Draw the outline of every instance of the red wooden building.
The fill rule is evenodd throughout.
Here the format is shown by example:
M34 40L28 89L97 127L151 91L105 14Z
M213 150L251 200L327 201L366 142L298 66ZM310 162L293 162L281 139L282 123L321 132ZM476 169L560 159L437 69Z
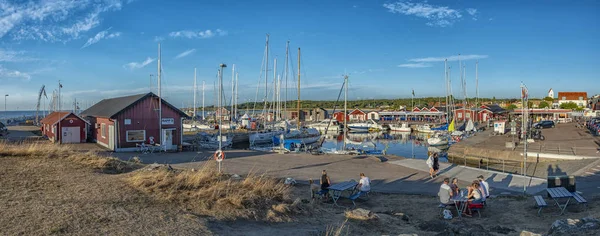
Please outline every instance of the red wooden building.
M350 112L349 116L349 120L354 121L363 121L367 120L367 113L359 109L356 109L351 112Z
M342 111L337 112L333 113L333 119L337 120L338 122L343 123L344 121L344 112ZM350 116L346 115L346 120L348 120L349 122L349 117Z
M182 145L182 120L188 116L183 112L163 99L160 113L161 121L159 125L159 98L153 93L142 94L108 99L104 99L81 113L92 125L91 136L97 143L114 151L133 151L137 149L135 145L143 143L150 144L154 143L160 145L168 150L176 150Z
M71 112L53 112L44 118L40 121L41 125L41 131L43 135L49 138L52 142L65 143L82 143L86 142L89 122Z

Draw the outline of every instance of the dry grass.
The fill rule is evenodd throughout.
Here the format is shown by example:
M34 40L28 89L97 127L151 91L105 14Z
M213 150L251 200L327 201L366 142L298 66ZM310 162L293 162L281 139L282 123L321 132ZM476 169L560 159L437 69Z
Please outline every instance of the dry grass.
M68 160L94 169L106 173L114 174L127 172L141 167L140 163L135 161L131 162L123 161L117 158L111 157L103 157L97 154L99 153L93 151L85 152L78 152L65 145L57 145L45 142L19 143L21 144L5 143L0 143L0 157L13 157L36 158L54 158Z
M222 220L244 219L261 220L276 222L289 221L289 215L299 210L299 201L292 203L290 195L290 188L278 180L260 175L249 175L240 179L232 179L229 175L219 174L212 164L208 163L197 171L169 171L165 170L145 171L139 171L129 178L131 185L145 192L151 193L161 200L168 202L177 202L184 205L188 209L197 214L209 216Z
M324 235L325 236L338 236L349 235L349 230L346 224L348 220L345 220L343 223L338 226L329 225Z

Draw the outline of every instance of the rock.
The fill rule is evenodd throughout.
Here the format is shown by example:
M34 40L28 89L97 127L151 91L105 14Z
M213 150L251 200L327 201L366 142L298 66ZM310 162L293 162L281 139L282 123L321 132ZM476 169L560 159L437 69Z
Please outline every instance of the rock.
M515 230L510 228L499 226L494 226L489 229L490 231L502 234L508 234L513 232L517 232Z
M527 231L522 231L520 234L520 236L543 236L540 234L534 233Z
M236 174L233 174L233 176L232 174L230 178L236 180L242 179L241 178L241 176Z
M600 229L600 220L590 217L581 219L574 219L558 220L554 222L551 226L550 230L548 231L547 235L582 235L587 233L594 232Z
M370 220L379 218L377 215L369 210L367 210L362 208L358 208L351 211L346 211L345 215L348 218L360 220Z
M289 177L285 179L284 184L289 185L294 185L296 184L296 180L290 177Z
M406 214L398 212L399 213L395 213L392 215L399 217L404 221L408 222L410 220L408 216Z
M455 236L456 234L450 230L445 230L445 231L437 234L434 236Z
M418 225L418 228L424 231L439 232L444 232L449 225L449 224L444 221L440 220L433 220L429 221L423 222Z

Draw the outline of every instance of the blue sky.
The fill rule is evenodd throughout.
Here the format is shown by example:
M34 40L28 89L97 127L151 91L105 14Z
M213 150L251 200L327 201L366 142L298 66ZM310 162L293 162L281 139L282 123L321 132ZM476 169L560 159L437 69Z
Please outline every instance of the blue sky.
M34 109L40 86L46 85L48 93L57 88L59 78L63 84L63 104L70 104L75 98L85 104L116 96L148 92L151 85L150 75L157 72L157 43L162 45L164 97L177 106L192 104L193 71L196 67L199 84L206 80L206 105L214 102L213 87L219 63L225 63L229 66L224 74L226 92L230 90L231 68L234 63L239 73L239 101L254 100L261 69L266 33L270 34L269 79L272 79L273 59L278 58L278 75L283 71L286 41L290 39L291 65L296 71L297 48L302 47L301 72L302 99L336 100L344 72L350 75L350 99L410 97L412 88L417 96L443 96L445 92L443 58L450 58L454 95L460 97L458 53L466 66L467 96L475 96L475 62L479 61L479 92L482 97L519 97L521 80L527 85L532 97L542 97L550 87L557 91L586 91L590 95L598 93L597 56L600 52L597 41L600 35L600 2L591 0L575 1L431 1L382 1L376 0L316 1L206 1L100 0L0 1L0 94L8 94L8 109ZM296 97L295 87L287 94L291 99ZM264 89L260 89L259 100L264 96ZM290 78L290 87L297 82Z

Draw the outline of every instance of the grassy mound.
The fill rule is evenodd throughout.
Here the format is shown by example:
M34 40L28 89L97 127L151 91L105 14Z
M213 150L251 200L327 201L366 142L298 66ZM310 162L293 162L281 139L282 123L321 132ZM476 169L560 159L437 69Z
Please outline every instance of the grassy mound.
M0 143L0 157L14 157L37 158L55 158L62 159L86 166L105 173L115 174L127 172L142 167L139 163L125 161L112 157L102 157L96 152L79 152L72 150L69 146L63 145L58 145L45 142L33 142L31 143Z
M211 162L196 171L171 171L162 169L146 171L140 170L129 178L131 185L145 192L151 193L160 199L169 202L177 202L182 204L189 210L200 215L211 216L220 220L249 219L279 222L290 220L289 215L299 210L300 200L292 202L290 198L290 189L280 181L266 176L253 175L237 178L233 178L229 175L218 173Z

